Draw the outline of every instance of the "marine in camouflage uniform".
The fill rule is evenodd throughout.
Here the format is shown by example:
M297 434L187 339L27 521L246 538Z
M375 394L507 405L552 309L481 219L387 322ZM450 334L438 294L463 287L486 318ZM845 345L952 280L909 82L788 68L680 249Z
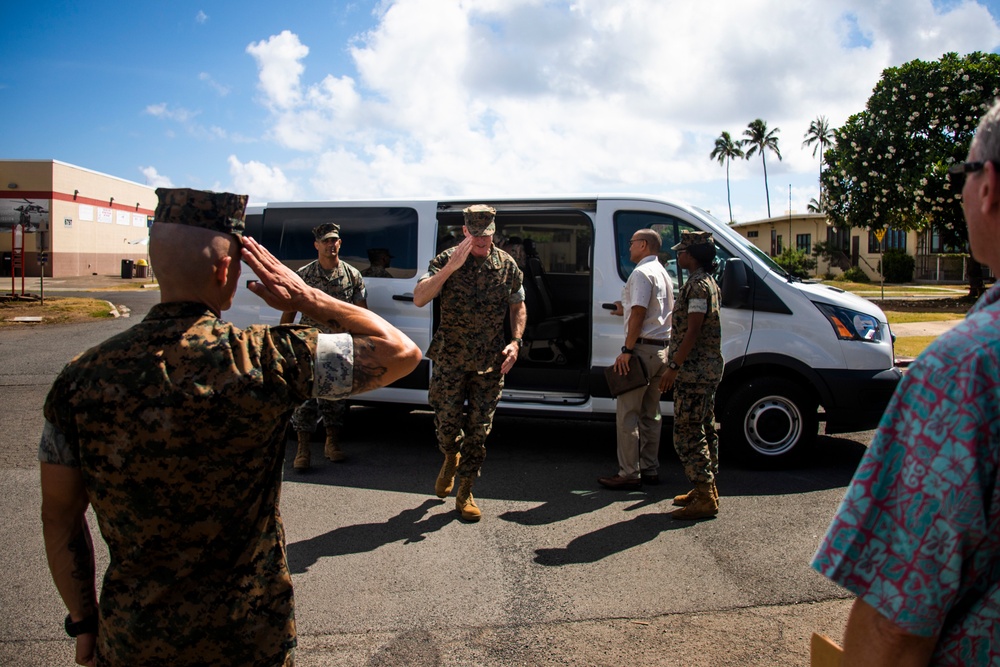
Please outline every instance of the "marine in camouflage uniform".
M360 273L363 277L393 278L392 274L387 270L393 257L387 248L380 247L378 248L370 248L367 252L369 259L369 266Z
M367 292L362 275L356 268L339 259L340 237L340 226L334 223L324 223L313 229L314 243L320 258L298 269L298 273L309 286L316 288L342 301L367 308ZM333 401L311 398L300 405L293 414L291 421L293 429L297 433L298 449L293 468L299 472L310 468L310 436L315 430L319 416L322 416L327 437L324 449L325 456L332 461L344 461L346 457L339 445L339 432L343 425L348 405L346 401ZM333 332L328 323L316 322L304 314L299 322L304 325L316 327L325 332ZM281 323L294 322L295 312L282 314Z
M434 488L438 496L444 498L450 493L456 472L460 480L455 506L467 520L478 520L481 514L471 495L472 484L479 473L486 454L485 443L504 384L504 376L516 361L526 320L521 272L512 257L492 244L495 212L492 207L477 205L464 210L466 240L434 257L414 292L414 302L421 306L440 295L440 322L426 354L434 363L428 398L434 412L437 442L446 459ZM514 341L505 341L504 320L509 310Z
M724 364L721 348L720 290L709 270L713 264L715 256L714 240L710 232L683 232L681 243L674 246L679 267L692 272L681 288L673 309L672 326L668 356L668 367L660 384L661 390L674 387L674 446L688 478L696 486L693 491L675 498L675 503L683 507L672 515L681 519L707 518L718 513L718 494L716 483L718 468L718 438L714 423L715 395L723 374Z
M235 667L293 665L296 640L291 577L285 560L283 526L278 509L284 449L284 426L294 406L313 395L342 400L365 378L356 377L352 333L323 334L314 328L254 326L242 331L220 319L220 310L230 306L240 273L231 270L232 236L241 237L246 196L160 188L151 246L154 266L162 255L183 261L164 261L164 267L182 265L191 243L214 250L202 260L199 247L191 248L191 264L211 264L213 278L197 282L206 302L180 300L156 304L141 323L76 357L60 372L44 404L45 423L39 448L46 550L56 585L78 626L67 626L77 638L77 661L95 660L98 667L148 665L231 665ZM111 556L97 603L92 544L84 513L88 503L92 506ZM191 289L180 269L158 271L165 292L187 298ZM229 272L216 282L218 266ZM262 264L257 273L274 277Z

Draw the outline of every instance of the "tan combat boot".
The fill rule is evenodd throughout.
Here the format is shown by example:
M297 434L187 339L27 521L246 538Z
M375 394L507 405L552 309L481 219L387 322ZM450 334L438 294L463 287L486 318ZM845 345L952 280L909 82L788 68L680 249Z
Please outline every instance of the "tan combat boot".
M435 483L435 489L436 495L440 498L444 498L448 496L452 490L454 485L454 479L460 459L460 453L445 453L444 458L444 462Z
M473 477L461 477L459 483L456 495L456 509L460 512L463 519L474 522L480 520L481 516L481 512L475 502L471 492L474 481Z
M324 454L327 459L334 462L340 462L346 459L347 455L339 448L339 428L326 428L326 437L324 449Z
M675 496L673 500L673 505L684 507L691 503L694 497L695 489L693 489L685 494ZM712 488L712 492L717 504L719 503L719 497L716 484L713 481Z
M717 516L719 510L717 501L714 495L713 485L709 483L697 483L693 491L694 495L693 499L685 506L678 510L673 511L670 515L673 519L688 520L693 520L711 518Z
M293 464L294 470L301 472L309 470L310 466L311 454L310 447L311 433L304 431L297 431L297 437L298 447Z

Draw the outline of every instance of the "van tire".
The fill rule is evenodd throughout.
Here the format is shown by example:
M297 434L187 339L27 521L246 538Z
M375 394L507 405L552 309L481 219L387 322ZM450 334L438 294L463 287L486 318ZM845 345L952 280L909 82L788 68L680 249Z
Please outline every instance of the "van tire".
M720 439L727 452L748 463L765 463L769 465L790 462L800 456L814 444L818 433L818 403L809 389L793 381L771 377L754 378L735 391L722 410Z

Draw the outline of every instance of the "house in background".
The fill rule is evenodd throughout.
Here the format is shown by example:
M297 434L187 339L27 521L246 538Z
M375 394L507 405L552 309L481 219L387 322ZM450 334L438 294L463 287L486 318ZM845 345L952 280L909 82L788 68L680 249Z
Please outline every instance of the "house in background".
M10 276L14 267L15 228L21 226L23 276L65 277L88 275L115 275L124 272L128 263L147 258L148 221L154 213L157 202L155 188L55 160L0 160L0 276Z
M812 255L814 244L827 241L831 247L840 249L840 255L832 263L818 257L814 276L821 277L827 274L840 275L848 268L856 266L861 268L871 280L877 282L882 279L878 271L882 251L898 248L915 258L914 281L961 284L966 281L969 256L965 249L945 246L939 234L933 230L916 231L886 230L880 243L874 231L862 228L843 228L834 226L823 213L798 213L792 212L762 220L735 223L730 226L769 256L776 257L788 246Z

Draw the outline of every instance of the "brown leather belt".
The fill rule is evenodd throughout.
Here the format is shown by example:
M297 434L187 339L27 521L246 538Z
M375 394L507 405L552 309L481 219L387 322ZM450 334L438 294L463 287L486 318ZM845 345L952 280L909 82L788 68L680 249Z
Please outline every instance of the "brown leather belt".
M657 346L664 347L668 346L670 340L659 340L644 338L638 338L636 343L640 344L653 345Z

